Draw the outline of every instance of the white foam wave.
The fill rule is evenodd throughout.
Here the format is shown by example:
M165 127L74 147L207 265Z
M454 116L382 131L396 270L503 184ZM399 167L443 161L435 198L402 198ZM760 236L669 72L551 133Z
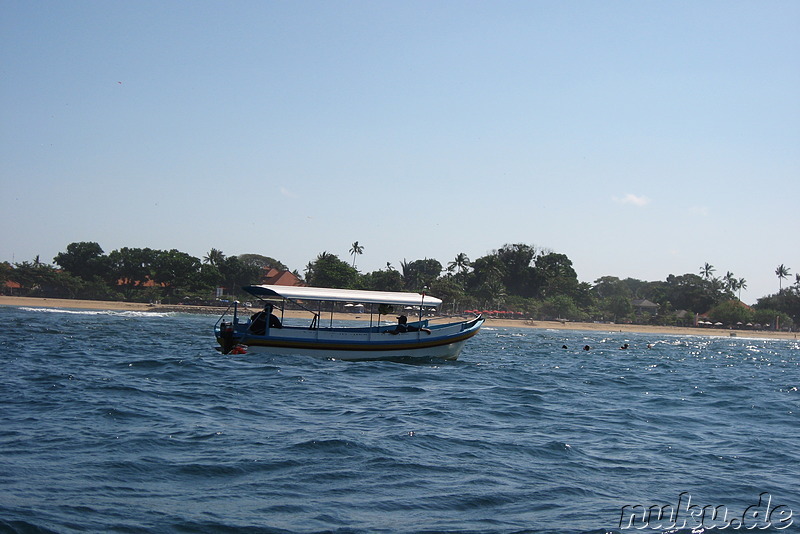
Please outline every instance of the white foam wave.
M99 315L125 317L143 317L147 318L162 317L170 317L176 314L172 312L165 313L161 312L124 311L104 310L74 310L58 308L47 308L25 307L20 307L19 309L32 312L49 313L55 313L75 315Z

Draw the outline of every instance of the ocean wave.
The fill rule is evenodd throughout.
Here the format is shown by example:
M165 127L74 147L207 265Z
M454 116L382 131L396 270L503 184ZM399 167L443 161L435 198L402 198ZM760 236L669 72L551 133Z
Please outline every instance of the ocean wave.
M0 532L11 534L57 534L57 531L52 530L37 524L22 520L18 521L5 521L0 518Z
M61 314L82 316L100 316L123 317L131 318L138 317L148 318L165 317L172 317L178 315L174 312L156 312L134 311L98 310L77 310L58 308L21 307L18 309L29 312Z
M278 532L407 533L418 532L603 534L618 526L621 506L667 504L683 492L694 492L699 503L742 510L770 490L773 504L791 506L796 490L797 439L789 430L797 409L800 362L796 341L701 338L500 328L471 338L458 362L399 365L383 362L355 363L255 354L242 358L223 357L213 350L212 317L181 315L179 319L158 319L167 313L2 308L0 312L13 333L0 340L0 401L4 428L0 440L0 532Z

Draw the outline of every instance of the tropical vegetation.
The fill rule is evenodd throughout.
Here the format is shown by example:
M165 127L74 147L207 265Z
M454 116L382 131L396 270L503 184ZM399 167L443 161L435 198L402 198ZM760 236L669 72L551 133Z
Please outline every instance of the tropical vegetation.
M691 325L699 321L728 326L792 327L800 322L800 275L796 275L794 283L783 287L792 272L783 264L775 270L779 283L778 293L760 298L752 308L738 299L747 282L730 271L717 278L715 267L705 262L696 274L669 275L663 282L604 276L591 283L581 282L568 256L524 243L506 244L473 261L462 252L444 265L433 258L400 261L398 270L389 261L383 269L363 274L356 269L356 256L363 254L364 246L355 241L350 248L351 262L342 261L337 255L324 251L306 265L303 276L295 270L294 276L312 286L395 291L427 291L443 300L443 312L458 314L470 309L527 318L674 325ZM218 299L242 298L241 286L261 282L268 270L286 271L288 266L273 258L257 254L226 255L214 247L201 259L180 251L125 247L106 254L97 242L71 243L48 264L37 259L15 263L0 263L0 286L21 295L51 297L174 303L208 303Z

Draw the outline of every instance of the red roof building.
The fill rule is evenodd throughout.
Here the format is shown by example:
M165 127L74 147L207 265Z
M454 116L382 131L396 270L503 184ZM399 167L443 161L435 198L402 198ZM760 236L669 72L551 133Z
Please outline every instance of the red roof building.
M262 279L262 283L269 285L292 286L301 286L305 285L299 278L289 271L279 271L273 268L269 268L265 273Z
M19 283L13 281L7 280L9 281L5 281L3 289L3 294L14 295L14 291L17 290L17 294L22 287Z

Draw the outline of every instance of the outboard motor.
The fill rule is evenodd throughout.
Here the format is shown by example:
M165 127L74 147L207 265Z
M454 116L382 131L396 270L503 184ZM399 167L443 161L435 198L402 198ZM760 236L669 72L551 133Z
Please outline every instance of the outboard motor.
M220 325L220 335L219 337L223 355L224 354L228 354L236 345L234 338L234 333L233 324L229 322L223 321Z

